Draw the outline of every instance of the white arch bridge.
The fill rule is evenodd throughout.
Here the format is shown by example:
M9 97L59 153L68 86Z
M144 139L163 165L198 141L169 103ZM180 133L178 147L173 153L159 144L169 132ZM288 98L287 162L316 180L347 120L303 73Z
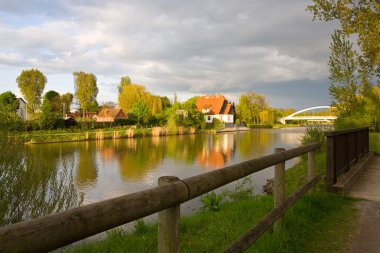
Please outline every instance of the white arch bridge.
M324 115L318 116L314 115L308 116L297 116L297 115L308 111L312 111L318 109L332 109L332 107L328 106L317 106L315 107L307 108L296 112L285 117L279 119L279 120L282 124L286 124L287 121L298 120L314 121L321 122L330 122L338 118L334 115L331 115L331 113L330 111L330 115Z

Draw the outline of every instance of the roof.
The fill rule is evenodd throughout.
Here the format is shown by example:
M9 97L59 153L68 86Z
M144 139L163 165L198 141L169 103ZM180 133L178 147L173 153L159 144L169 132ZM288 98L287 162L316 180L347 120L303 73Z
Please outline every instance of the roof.
M103 108L99 113L96 120L99 122L106 121L113 121L116 119L126 119L127 117L123 110L120 108Z
M26 101L21 97L17 97L16 99L23 102L25 105L26 103Z
M118 116L119 112L123 112L121 113L124 114L125 118L126 116L122 109L118 108L120 109L114 108L105 108L103 109L99 112L98 117L111 117L116 118ZM120 114L119 116L121 116Z
M197 108L200 112L204 109L209 109L210 111L206 114L213 114L211 115L222 114L233 114L232 105L226 99L223 95L217 94L215 95L208 95L200 96L196 103Z

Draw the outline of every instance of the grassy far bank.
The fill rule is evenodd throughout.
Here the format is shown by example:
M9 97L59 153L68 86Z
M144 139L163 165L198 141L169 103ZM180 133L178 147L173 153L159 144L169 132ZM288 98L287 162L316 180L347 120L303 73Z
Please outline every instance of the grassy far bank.
M175 129L170 129L166 127L152 127L154 128L147 127L139 128L128 126L123 127L92 129L82 129L78 128L68 129L46 130L20 132L19 136L25 143L40 143L57 142L78 141L104 139L125 138L147 136L168 135L185 134L198 132L199 133L207 133L215 131L215 129L211 129L195 130L196 129L178 127ZM278 126L264 125L256 125L251 128L275 128L296 127L296 125L282 125Z
M270 229L246 252L347 252L346 239L354 228L356 218L356 214L352 205L355 200L331 194L321 191L314 193L308 194L287 211L286 218L286 227L283 233L275 233ZM273 199L272 195L246 196L233 202L224 202L218 212L206 211L200 211L189 217L182 217L180 225L181 247L180 252L220 252L257 222L273 208ZM66 252L157 252L157 224L147 225L141 222L136 222L134 233L127 234L121 230L114 230L108 233L106 240L65 249ZM291 193L306 181L307 173L306 160L296 166L288 170L286 174L287 195ZM324 172L325 157L323 153L319 153L317 157L318 173ZM323 190L323 181L318 187Z

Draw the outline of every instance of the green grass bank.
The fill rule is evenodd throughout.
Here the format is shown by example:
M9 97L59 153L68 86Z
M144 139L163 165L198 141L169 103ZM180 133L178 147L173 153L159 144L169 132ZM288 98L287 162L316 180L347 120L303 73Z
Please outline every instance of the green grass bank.
M317 193L307 194L290 209L286 213L285 231L277 234L270 229L246 252L347 252L347 239L354 230L357 217L353 204L356 200L326 193L324 183L320 182ZM220 252L251 227L255 224L273 208L273 196L265 195L251 196L246 189L239 189L238 194L230 192L230 198L234 201L226 201L220 205L220 211L200 211L189 217L181 217L180 228L180 252ZM157 252L157 224L146 224L139 220L135 225L135 231L128 234L121 230L114 230L110 232L105 240L65 248L65 252ZM307 163L304 158L301 163L290 169L286 173L286 187L288 195L305 183L307 176ZM324 174L325 166L325 153L317 153L317 167L318 173Z

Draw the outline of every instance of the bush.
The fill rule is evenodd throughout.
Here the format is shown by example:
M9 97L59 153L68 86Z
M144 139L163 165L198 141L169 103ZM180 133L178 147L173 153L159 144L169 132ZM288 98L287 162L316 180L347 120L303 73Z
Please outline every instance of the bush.
M340 130L344 129L357 128L363 127L367 125L368 127L369 125L369 123L363 122L363 117L359 117L359 116L357 117L352 117L340 118L336 120L334 125L335 129Z
M329 126L325 125L314 124L312 125L307 125L305 132L305 133L301 138L301 144L304 145L317 142L318 143L323 147L326 141L325 132L326 131L331 130L331 128Z

